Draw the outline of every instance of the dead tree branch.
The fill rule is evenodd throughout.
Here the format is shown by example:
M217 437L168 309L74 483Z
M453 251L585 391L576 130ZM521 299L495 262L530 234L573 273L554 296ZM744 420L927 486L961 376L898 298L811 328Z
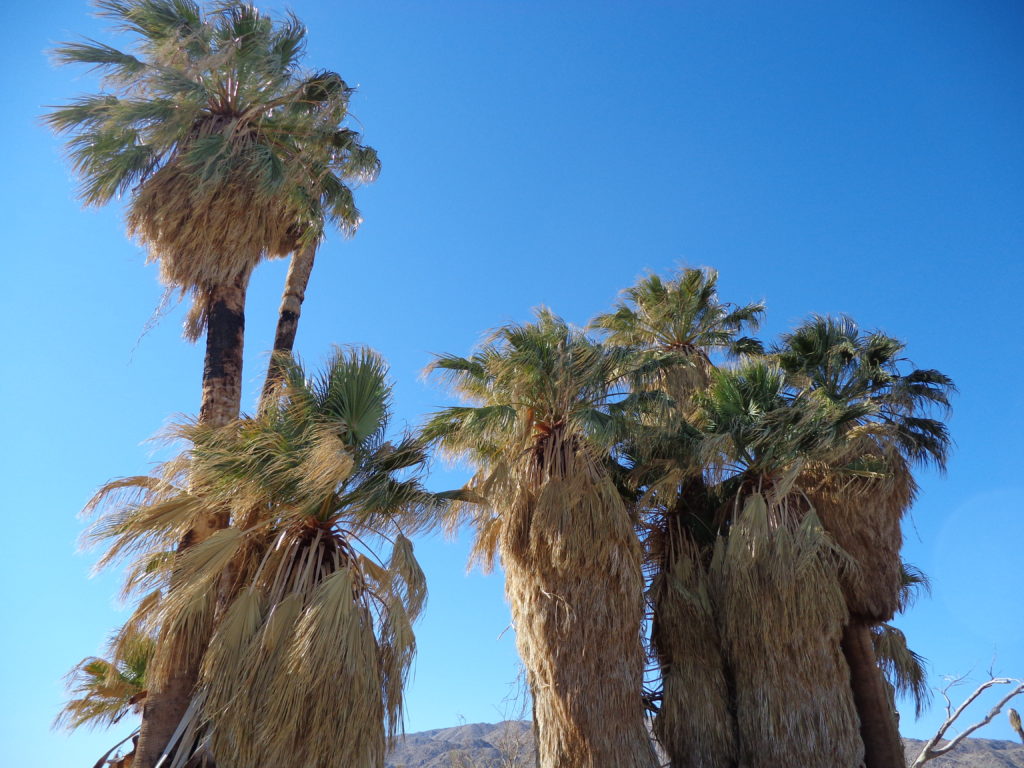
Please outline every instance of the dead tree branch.
M1024 692L1024 680L1000 677L993 677L978 686L970 696L954 710L949 695L949 689L964 679L959 678L948 684L940 693L947 702L946 710L947 718L935 734L926 744L913 764L913 768L919 768L929 761L953 750L969 735L991 722L1012 699ZM983 719L969 726L944 745L939 746L939 742L943 740L947 732L965 712L967 708L987 690L1000 685L1012 686L1010 690L988 713Z

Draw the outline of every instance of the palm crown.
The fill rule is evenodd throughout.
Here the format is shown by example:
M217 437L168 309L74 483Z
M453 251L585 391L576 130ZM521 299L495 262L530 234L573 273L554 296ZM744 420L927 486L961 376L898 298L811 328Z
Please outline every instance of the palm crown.
M863 332L851 318L816 316L783 337L774 350L776 360L798 390L815 393L836 409L836 417L847 430L860 426L859 433L871 436L877 442L887 442L914 463L933 463L941 468L945 465L950 445L948 430L942 421L929 417L928 411L936 407L945 413L949 408L949 395L956 389L949 377L933 369L916 369L903 373L903 343L880 332Z
M65 43L53 51L58 63L91 65L103 74L102 91L53 109L44 119L58 132L69 134L68 148L74 169L82 180L79 194L87 205L101 205L122 194L130 194L127 217L130 232L148 247L151 259L160 261L163 280L179 289L201 292L249 270L264 256L283 255L295 249L299 241L318 238L328 220L351 232L360 222L348 183L372 179L380 169L374 150L361 145L359 134L344 126L352 89L334 72L303 73L299 66L307 29L291 14L279 23L248 5L232 2L205 13L193 0L96 0L99 15L111 19L116 29L136 36L135 50L129 53L95 41Z
M760 353L761 343L743 333L756 330L764 313L764 304L759 302L740 306L720 301L717 290L718 273L711 269L685 268L667 282L655 274L647 276L625 291L625 299L618 304L614 312L600 315L592 321L592 326L603 331L609 344L635 350L637 373L660 373L662 378L669 376L669 394L681 400L697 385L703 383L711 367L711 354L723 353L729 356Z

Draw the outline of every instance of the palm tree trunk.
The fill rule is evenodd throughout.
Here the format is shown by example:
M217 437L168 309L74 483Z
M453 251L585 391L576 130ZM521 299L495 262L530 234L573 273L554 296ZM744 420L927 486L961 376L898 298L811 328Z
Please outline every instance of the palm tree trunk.
M865 749L865 768L906 768L906 761L896 719L893 714L891 698L885 684L882 673L878 666L872 642L871 625L854 617L843 631L842 649L850 670L851 684L856 709L860 719L861 734Z
M241 398L243 341L244 337L244 312L249 273L245 272L230 283L215 288L210 294L207 327L207 342L203 376L200 421L213 426L220 426L238 418Z
M650 589L652 608L651 646L662 672L662 703L654 722L654 731L673 768L734 768L738 757L736 722L730 676L724 660L721 641L708 590L708 576L699 545L693 540L684 523L687 514L699 514L710 507L703 481L698 479L688 483L667 519L658 539L651 542L658 554L657 572Z
M316 251L316 244L311 244L303 247L292 255L286 278L275 335L272 355L261 397L266 398L280 374L280 368L277 356L281 352L291 353L293 349L305 293L314 263Z
M691 545L681 552L676 552L652 587L654 610L652 641L662 673L662 703L654 722L654 731L673 768L735 768L738 756L736 724L731 683L722 653L721 641L709 599L707 577L695 547Z
M206 347L199 421L214 426L224 425L237 418L240 410L244 332L244 309L249 273L245 272L230 282L213 289L208 298ZM134 768L154 768L164 751L188 708L199 673L202 654L196 651L175 666L173 673L163 686L149 690L145 700ZM202 527L189 531L179 546L178 553L206 539L229 522L225 514L210 515ZM174 636L164 636L160 640L165 647L160 651L173 654Z
M536 740L539 768L654 768L656 761L645 722L642 695L644 657L641 643L642 593L639 552L614 552L593 546L557 563L536 548L524 558L506 551L502 558L506 573L506 589L516 630L517 643L531 682L537 727ZM607 557L593 556L597 549L605 550Z

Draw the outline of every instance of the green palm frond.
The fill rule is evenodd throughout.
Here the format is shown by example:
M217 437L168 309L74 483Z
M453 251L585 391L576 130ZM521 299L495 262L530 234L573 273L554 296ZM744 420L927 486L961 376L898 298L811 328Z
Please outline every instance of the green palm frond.
M914 605L921 593L931 595L931 582L928 576L915 566L903 561L901 571L900 605L899 612L904 612Z
M904 343L879 332L863 332L851 318L814 316L792 332L783 336L773 350L774 357L798 387L813 391L839 409L861 408L861 413L846 417L845 429L860 424L878 423L892 428L889 434L877 433L882 441L897 445L901 453L916 464L930 463L942 469L947 461L951 440L944 423L927 415L934 408L947 415L950 405L949 396L956 391L952 379L937 371L916 369L905 372Z
M740 334L746 330L756 331L764 314L764 303L757 303L741 306L720 302L717 292L718 273L714 270L687 268L680 271L667 282L657 275L649 275L625 292L625 300L619 304L614 312L597 316L591 325L606 332L609 342L616 345L666 351L673 350L688 356L700 355L706 358L717 351L729 354L754 353L760 350L759 342Z

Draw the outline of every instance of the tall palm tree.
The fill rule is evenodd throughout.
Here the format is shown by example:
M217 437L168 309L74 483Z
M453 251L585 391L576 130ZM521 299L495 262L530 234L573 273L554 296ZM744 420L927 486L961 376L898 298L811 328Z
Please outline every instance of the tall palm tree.
M759 353L762 345L744 333L756 330L765 308L761 302L738 306L721 302L717 293L717 271L687 268L666 281L652 274L628 290L614 312L597 317L592 324L605 332L607 343L631 350L633 379L640 390L659 390L670 398L672 408L661 413L655 429L630 442L629 453L634 470L630 479L639 494L647 533L645 542L650 582L648 593L652 612L651 645L660 673L660 702L653 728L675 768L706 766L727 768L735 763L736 736L729 682L722 657L719 633L710 601L706 575L714 540L714 512L717 505L713 490L708 487L698 452L698 433L693 428L694 394L706 386L713 369L712 357Z
M299 68L307 31L294 15L277 22L241 1L219 4L206 13L195 0L95 0L99 14L136 38L132 52L93 41L65 43L54 51L58 62L90 65L103 73L103 90L54 109L44 118L55 131L68 135L71 164L82 180L79 195L87 205L102 205L126 193L128 232L146 246L151 260L159 261L162 279L172 289L193 297L185 334L193 340L207 333L200 420L218 426L236 418L240 407L245 296L250 272L262 258L284 255L317 240L324 220L351 222L353 209L345 181L376 166L375 155L359 144L355 133L342 127L351 91L334 72L305 73ZM174 647L174 638L160 637L156 652L178 659L177 672L152 689L146 703L139 749L139 768L151 768L182 717L198 673L198 660L184 658ZM227 523L223 513L215 512L182 535L181 548L197 544Z
M386 441L391 399L385 365L375 353L359 350L337 353L323 374L310 380L296 363L289 364L271 402L256 415L219 428L203 423L181 425L180 434L190 444L187 452L165 466L162 476L119 480L101 492L94 504L102 511L91 536L110 545L103 562L131 557L127 588L151 596L142 600L134 624L171 629L187 641L182 653L199 652L202 671L172 751L171 768L185 764L195 753L206 754L220 766L383 766L386 743L401 726L402 689L416 647L411 627L425 600L425 583L406 534L422 527L439 500L419 484L426 451L411 437ZM206 508L230 506L235 522L173 560L163 554ZM168 659L154 658L150 673L155 678L168 674ZM376 553L391 550L383 561Z
M734 695L740 764L754 768L787 765L827 768L858 768L863 757L855 707L840 643L847 615L839 576L850 563L822 526L797 482L804 464L832 446L833 415L812 396L793 396L784 371L762 359L714 372L709 389L698 395L705 461L714 472L722 505L719 511L721 534L716 540L708 579Z
M899 606L905 578L900 552L902 545L901 522L917 491L912 469L927 463L943 469L951 442L944 422L930 416L932 410L948 411L953 382L939 371L916 369L905 372L904 343L878 332L864 332L850 318L814 317L782 338L775 355L796 389L814 396L836 414L838 445L831 455L809 465L801 481L824 526L858 566L844 573L843 591L851 617L842 637L866 751L866 768L891 768L905 763L896 720L892 715L891 696L876 659L877 627L890 620Z
M468 404L441 410L428 421L423 434L451 456L468 459L476 470L456 521L468 518L476 528L474 555L488 565L500 554L519 649L535 704L539 761L544 768L610 766L651 768L655 762L644 721L641 691L644 662L641 641L642 597L641 553L631 517L606 464L616 442L616 424L634 405L633 398L618 395L615 384L624 363L621 355L597 344L547 310L539 310L536 322L501 326L481 348L469 357L439 356L429 370L442 375Z

